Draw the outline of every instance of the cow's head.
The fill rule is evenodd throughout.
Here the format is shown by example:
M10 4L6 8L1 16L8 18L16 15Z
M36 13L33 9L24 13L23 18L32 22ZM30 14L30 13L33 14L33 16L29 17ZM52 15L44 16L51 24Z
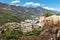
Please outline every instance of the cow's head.
M46 17L45 16L41 16L39 19L39 22L42 28L44 26L46 21Z

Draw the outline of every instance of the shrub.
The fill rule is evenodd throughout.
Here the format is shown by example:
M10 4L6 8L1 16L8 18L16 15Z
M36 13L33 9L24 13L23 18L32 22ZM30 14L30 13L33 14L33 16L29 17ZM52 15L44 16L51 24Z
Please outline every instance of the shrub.
M46 13L41 16L45 16L48 17L54 15L51 13L47 13L49 12Z
M26 36L33 35L33 32L31 31L27 31L29 32L24 32L23 35Z
M22 35L23 37L23 32L19 30L15 30L17 31L8 31L5 33L0 35L0 39L7 39L5 40L10 39L19 39Z
M35 36L39 35L42 30L39 28L35 28L31 31L30 31L23 33L24 36L35 35L37 35Z
M33 35L39 35L41 31L41 29L39 28L34 28L32 32L33 32Z

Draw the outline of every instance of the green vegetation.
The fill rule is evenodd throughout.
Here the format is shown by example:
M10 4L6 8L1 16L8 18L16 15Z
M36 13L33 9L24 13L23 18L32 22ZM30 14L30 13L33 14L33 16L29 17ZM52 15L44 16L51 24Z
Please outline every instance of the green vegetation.
M45 13L41 16L45 16L48 17L54 15L51 13L45 12L47 13Z
M0 39L7 39L5 40L12 39L20 39L20 37L25 36L36 35L36 36L40 34L41 30L40 28L34 28L33 31L23 33L21 30L11 30L13 31L9 30L9 29L2 34L0 34Z
M3 25L4 23L11 22L20 22L25 20L26 19L30 19L31 17L22 13L17 13L13 11L6 10L2 9L0 9L0 25Z
M42 30L40 29L42 28L34 28L33 32L32 30L34 36L35 34L36 36L39 35Z
M33 32L31 31L27 31L29 32L25 32L23 33L25 37L26 36L33 35Z
M26 33L23 33L21 30L13 30L11 31L11 29L9 29L10 26L8 25L7 26L3 24L8 23L8 22L18 22L19 23L20 21L24 21L26 19L30 18L30 16L26 16L26 15L24 15L21 13L20 14L17 14L18 13L12 12L13 11L3 10L3 9L0 9L0 27L2 25L3 26L4 25L3 29L8 29L6 31L4 31L4 33L0 34L0 39L5 39L8 40L8 39L18 39L23 36L22 36L37 35L40 33L41 30L38 28L38 29L34 29L32 32L26 32ZM23 15L23 16L22 15ZM20 28L21 29L21 28Z
M36 36L39 35L42 30L40 29L42 28L34 28L33 31L28 32L24 33L25 36L34 35Z
M47 12L42 15L43 16L44 16L48 17L54 15L60 16L60 12L56 14L51 13Z
M1 34L0 35L0 39L19 39L23 34L23 32L19 30L14 30L16 31L6 31L5 33Z
M3 25L3 28L2 28L4 32L0 34L0 39L7 39L5 40L10 39L19 39L23 34L23 32L21 30L20 24L19 26L16 22L12 24L11 25L7 23ZM11 27L12 25L12 29ZM17 26L18 26L18 27L17 28ZM7 30L4 30L5 29Z

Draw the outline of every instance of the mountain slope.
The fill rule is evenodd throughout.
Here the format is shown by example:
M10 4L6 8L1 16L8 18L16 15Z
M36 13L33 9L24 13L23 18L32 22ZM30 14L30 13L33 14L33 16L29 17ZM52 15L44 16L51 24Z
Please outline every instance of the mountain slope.
M28 7L30 8L19 6L9 5L4 3L0 3L0 8L4 8L3 9L12 11L16 13L24 14L25 15L36 16L40 16L40 15L45 13L46 12L57 13L54 11L45 9L41 7L34 8Z
M32 18L37 17L45 13L46 12L56 13L53 11L44 9L40 7L34 8L28 8L20 6L9 5L4 3L0 3L0 25L1 25L7 22L17 22L24 21L26 19L34 19Z

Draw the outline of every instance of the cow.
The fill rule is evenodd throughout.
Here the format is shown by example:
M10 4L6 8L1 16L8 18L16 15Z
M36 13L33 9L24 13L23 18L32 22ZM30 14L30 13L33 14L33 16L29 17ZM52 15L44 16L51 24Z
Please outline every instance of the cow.
M55 37L54 38L54 39L58 36L60 35L60 31L59 33L60 27L60 16L54 15L48 17L42 16L39 18L39 22L41 26L41 27L44 31L46 29L51 30L48 32L52 31L50 32L53 33Z
M41 26L41 27L48 26L56 25L60 25L60 16L54 15L48 17L42 16L39 18L39 22Z

